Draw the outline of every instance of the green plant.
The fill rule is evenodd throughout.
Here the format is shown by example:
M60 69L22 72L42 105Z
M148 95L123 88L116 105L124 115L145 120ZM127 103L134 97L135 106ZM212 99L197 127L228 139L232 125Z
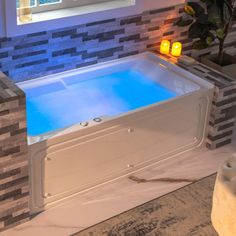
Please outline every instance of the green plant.
M198 39L193 44L193 49L203 49L208 47L214 42L218 39L219 45L219 49L217 61L219 65L223 65L224 49L225 41L236 18L236 0L201 0L198 2L187 2L184 8L184 14L181 18L177 23L178 26L186 26L190 25L188 34L189 38L194 39Z

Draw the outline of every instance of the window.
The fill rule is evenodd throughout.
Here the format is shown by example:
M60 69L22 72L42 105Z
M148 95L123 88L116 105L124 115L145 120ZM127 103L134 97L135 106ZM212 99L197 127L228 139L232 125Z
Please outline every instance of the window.
M47 11L54 10L69 8L94 4L112 1L117 1L115 0L30 0L31 7L32 9L32 13L36 13L43 12ZM19 6L19 1L22 1L20 0L16 0L17 4L17 9Z
M36 7L41 5L42 6L53 4L57 3L61 3L63 1L61 0L30 0L30 3L31 7ZM17 6L18 9L19 7L19 2L22 0L16 0Z
M20 21L17 15L16 2L19 7L19 0L5 0L5 15L6 21L4 22L5 28L4 36L10 37L21 36L19 35L38 33L36 32L53 30L77 25L81 25L93 22L107 20L113 18L119 18L139 14L144 11L148 11L152 9L159 9L185 3L185 0L170 0L166 1L160 0L102 0L63 0L59 2L53 0L49 5L49 0L44 0L45 2L41 5L46 8L50 6L56 7L60 10L52 11L43 11L32 15L32 21L24 23ZM63 3L73 2L85 4L85 5L73 7L65 9L59 7ZM40 5L38 1L34 0L30 0L35 9ZM0 0L0 8L1 6L2 0ZM0 26L2 22L0 18Z

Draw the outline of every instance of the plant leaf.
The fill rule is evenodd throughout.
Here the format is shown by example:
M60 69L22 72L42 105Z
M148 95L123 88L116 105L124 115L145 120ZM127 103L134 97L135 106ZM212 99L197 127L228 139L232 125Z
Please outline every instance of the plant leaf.
M206 42L209 47L214 41L215 39L215 37L210 31L209 34L206 39Z
M189 29L189 38L194 39L199 38L204 40L206 39L209 34L210 36L210 27L207 25L201 24L197 22L196 22L192 24Z
M205 13L205 11L203 7L198 3L194 2L188 2L187 6L192 8L195 13L194 15L198 16Z
M214 0L201 0L201 2L208 4L212 4Z
M208 17L209 23L210 21L213 25L214 24L218 25L222 23L222 21L219 8L218 9L217 5L211 4L213 5L209 6L207 12L208 10Z
M198 40L194 42L192 47L194 48L192 49L196 49L199 50L204 49L208 47L208 45L205 40L200 40L202 39Z
M207 14L202 14L198 16L196 20L196 22L200 23L201 24L208 24L208 25L212 23L210 21L209 23L208 16Z
M209 35L206 39L206 42L209 47L212 43L213 41L213 40Z
M192 24L189 29L189 38L193 39L198 38L201 36L201 27L200 29L198 22L197 24L196 22Z
M176 23L176 25L181 26L179 27L187 26L193 23L193 18L190 16L186 14L184 14Z
M195 16L196 12L194 10L191 6L185 5L184 8L185 13L186 13L191 16Z
M224 21L228 21L233 13L231 8L230 8L225 2L223 11Z
M220 28L216 30L216 36L220 39L224 39L225 35L224 29L222 28Z

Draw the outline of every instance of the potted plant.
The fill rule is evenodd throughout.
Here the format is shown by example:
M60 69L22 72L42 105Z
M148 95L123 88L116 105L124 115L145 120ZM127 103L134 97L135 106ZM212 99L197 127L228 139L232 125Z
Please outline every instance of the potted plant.
M225 53L225 43L233 24L236 19L236 0L201 0L198 2L187 2L184 8L184 14L177 23L178 26L190 26L188 33L189 38L194 39L193 48L199 50L204 49L210 46L214 43L218 41L219 48L217 54L206 56L201 58L201 61L205 64L219 71L229 74L236 79L236 56L231 56Z

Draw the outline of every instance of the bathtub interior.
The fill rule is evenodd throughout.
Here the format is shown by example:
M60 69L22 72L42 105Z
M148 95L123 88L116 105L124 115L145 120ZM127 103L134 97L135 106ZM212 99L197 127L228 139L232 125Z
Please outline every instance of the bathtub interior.
M39 79L20 83L19 86L25 91L27 100L27 114L28 136L37 136L65 128L80 123L86 125L89 120L101 121L96 117L115 117L133 110L142 108L160 102L172 99L198 90L202 87L195 82L188 79L186 75L164 64L151 54L145 53L140 55L125 59L86 68L44 77Z

